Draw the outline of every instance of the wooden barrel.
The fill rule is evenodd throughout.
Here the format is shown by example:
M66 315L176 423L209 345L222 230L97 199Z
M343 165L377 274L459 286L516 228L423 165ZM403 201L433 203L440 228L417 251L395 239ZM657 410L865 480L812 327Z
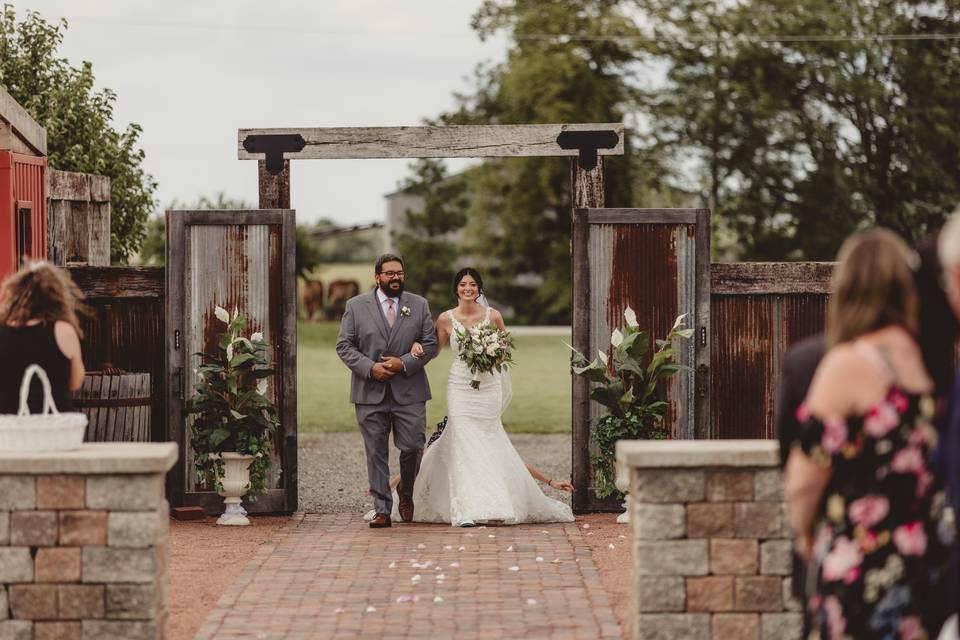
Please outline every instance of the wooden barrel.
M133 442L149 442L151 438L151 377L149 373L111 373L100 371L88 371L85 376L83 384L74 397L74 403L77 410L86 414L89 420L84 441Z

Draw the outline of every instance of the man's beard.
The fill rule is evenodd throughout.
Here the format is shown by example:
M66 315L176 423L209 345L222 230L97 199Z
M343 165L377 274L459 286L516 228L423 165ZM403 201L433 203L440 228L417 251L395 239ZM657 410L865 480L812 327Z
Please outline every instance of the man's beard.
M401 280L398 284L399 284L399 288L395 290L390 287L394 282L381 283L379 286L380 289L386 296L394 298L400 297L404 289L404 284Z

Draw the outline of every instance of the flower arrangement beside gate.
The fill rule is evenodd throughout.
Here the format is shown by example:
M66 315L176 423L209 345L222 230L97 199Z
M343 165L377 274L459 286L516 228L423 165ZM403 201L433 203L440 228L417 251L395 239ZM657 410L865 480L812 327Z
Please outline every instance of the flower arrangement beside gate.
M242 496L253 502L265 488L266 471L271 467L270 448L279 424L277 409L267 396L267 378L273 375L274 370L266 367L265 353L268 347L260 332L252 334L249 339L241 334L246 326L246 318L235 309L232 318L224 308L216 306L215 317L226 324L226 330L220 334L216 353L195 353L205 361L197 370L196 394L187 402L188 413L195 417L190 431L195 470L201 475L214 471L216 490L225 497L226 509L218 524L250 524L241 505Z
M640 330L634 311L628 307L623 314L627 325L614 330L611 336L612 362L606 351L600 351L592 362L575 349L572 358L572 372L593 383L589 398L609 408L609 413L597 419L591 430L591 438L598 452L590 457L594 471L594 488L598 497L603 498L620 494L616 485L615 447L617 441L623 439L666 439L669 435L663 424L663 417L668 404L657 384L685 367L673 362L677 350L673 345L674 339L691 337L694 330L684 328L684 315L678 316L664 340L656 340L657 349L646 366L642 364L650 349L648 333Z

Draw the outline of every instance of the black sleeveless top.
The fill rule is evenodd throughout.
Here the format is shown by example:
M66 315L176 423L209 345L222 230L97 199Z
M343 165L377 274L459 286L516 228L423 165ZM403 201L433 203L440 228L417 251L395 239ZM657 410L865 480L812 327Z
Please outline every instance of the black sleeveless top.
M0 414L17 414L19 407L19 392L24 372L30 364L38 364L44 369L50 381L53 400L58 411L73 411L72 395L69 390L70 362L56 343L53 325L42 325L15 327L0 325ZM43 394L41 382L35 375L32 380L28 402L31 413L40 413L43 408Z

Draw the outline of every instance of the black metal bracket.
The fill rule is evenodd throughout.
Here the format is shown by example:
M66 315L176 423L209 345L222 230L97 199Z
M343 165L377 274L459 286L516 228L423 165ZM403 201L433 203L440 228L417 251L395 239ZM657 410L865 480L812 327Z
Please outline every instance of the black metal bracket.
M579 149L578 163L581 169L589 171L595 168L598 163L598 149L611 149L617 146L620 137L615 131L607 130L586 131L564 131L559 134L556 141L561 149Z
M283 152L300 152L307 144L301 134L273 134L269 135L249 135L244 139L243 146L248 153L265 153L265 163L267 171L275 175L280 173L283 169Z

